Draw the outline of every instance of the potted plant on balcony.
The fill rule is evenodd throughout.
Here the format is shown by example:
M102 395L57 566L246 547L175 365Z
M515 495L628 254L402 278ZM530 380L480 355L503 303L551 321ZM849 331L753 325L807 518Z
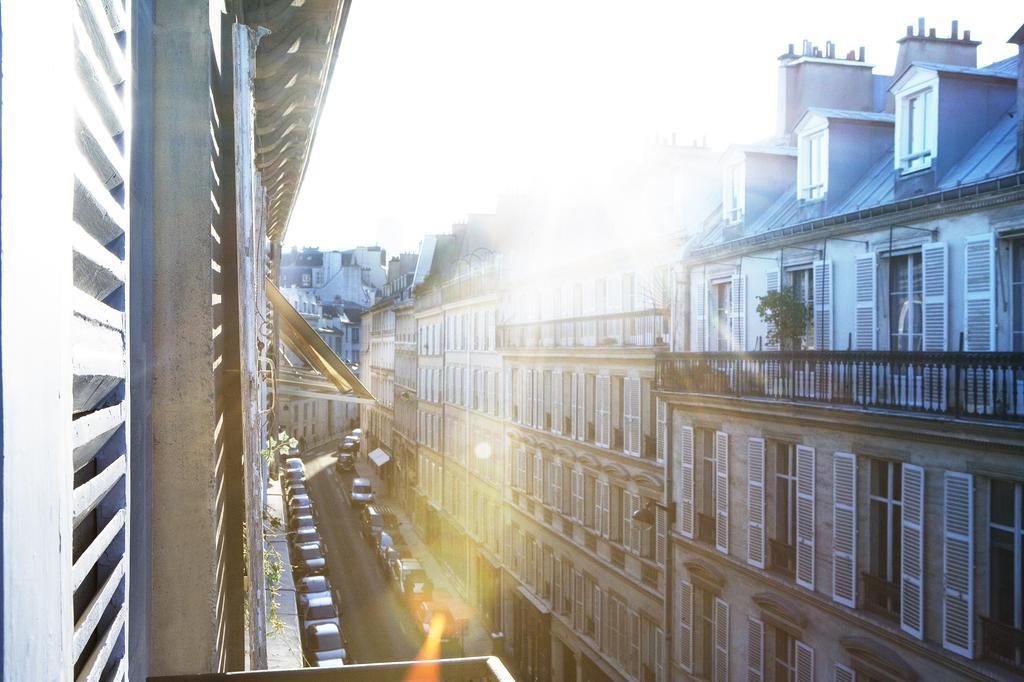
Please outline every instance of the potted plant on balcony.
M801 338L807 329L810 312L803 302L799 300L792 289L779 289L758 297L757 313L767 327L766 342L787 351L799 349Z

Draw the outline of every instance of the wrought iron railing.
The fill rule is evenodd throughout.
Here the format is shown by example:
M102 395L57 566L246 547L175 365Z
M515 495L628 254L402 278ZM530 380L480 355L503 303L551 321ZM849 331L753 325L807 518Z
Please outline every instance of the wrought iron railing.
M862 582L863 608L888 618L898 620L900 613L900 584L866 573L861 573Z
M366 680L376 682L402 682L406 680L441 680L459 682L514 682L513 677L496 656L483 656L431 661L407 661L350 665L337 668L303 668L161 676L148 678L149 682L210 682L279 681L302 680L310 682L341 682Z
M987 618L981 617L983 656L1024 671L1024 630Z
M769 351L742 353L661 353L657 361L657 379L659 388L666 391L835 405L866 409L896 410L900 412L1024 423L1024 353L915 352L861 351Z
M625 312L503 325L498 329L499 349L509 349L600 347L651 347L667 343L668 326L665 311L659 308L641 311Z

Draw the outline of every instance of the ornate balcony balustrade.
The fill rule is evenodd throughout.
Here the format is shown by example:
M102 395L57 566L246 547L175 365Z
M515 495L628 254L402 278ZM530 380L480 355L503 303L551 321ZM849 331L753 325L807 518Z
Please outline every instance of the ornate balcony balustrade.
M589 347L653 347L666 344L668 327L665 311L660 309L648 310L502 325L499 329L499 348L505 350L572 348Z
M743 353L661 353L657 361L657 386L665 391L885 410L918 414L1024 423L1024 353L914 352L867 351L767 351Z

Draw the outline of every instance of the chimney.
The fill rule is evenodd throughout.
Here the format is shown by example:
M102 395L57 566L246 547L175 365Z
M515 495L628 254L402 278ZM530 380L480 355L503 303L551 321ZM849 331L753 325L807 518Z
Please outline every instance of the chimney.
M1007 42L1018 45L1016 104L1017 139L1018 170L1024 171L1024 26L1023 24Z
M926 31L925 18L919 18L916 35L912 26L908 25L906 35L898 40L899 50L894 76L899 77L913 62L925 62L956 66L977 67L977 46L981 43L971 40L969 31L964 31L962 38L960 35L958 21L954 20L951 26L950 36L946 38L938 37L935 27Z

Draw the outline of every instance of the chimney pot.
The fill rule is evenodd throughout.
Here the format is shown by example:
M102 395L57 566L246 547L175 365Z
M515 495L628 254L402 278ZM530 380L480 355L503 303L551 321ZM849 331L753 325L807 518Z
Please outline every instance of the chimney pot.
M930 30L929 28L929 37L932 38L936 38L936 30L935 28L931 28Z
M788 54L790 55L794 55L794 44L789 42L788 47Z
M963 40L966 41L970 41L971 39L971 34L970 30L965 30L963 36Z
M861 46L859 49L858 61L863 62L865 61L865 47Z
M908 25L906 29L906 35L909 37L913 36L913 27L912 25Z
M918 20L918 37L924 37L925 25L925 18L921 17Z
M856 55L854 50L850 50L847 54L846 59L850 61L854 61L856 59Z
M951 31L951 39L955 40L959 40L958 20L952 20Z

